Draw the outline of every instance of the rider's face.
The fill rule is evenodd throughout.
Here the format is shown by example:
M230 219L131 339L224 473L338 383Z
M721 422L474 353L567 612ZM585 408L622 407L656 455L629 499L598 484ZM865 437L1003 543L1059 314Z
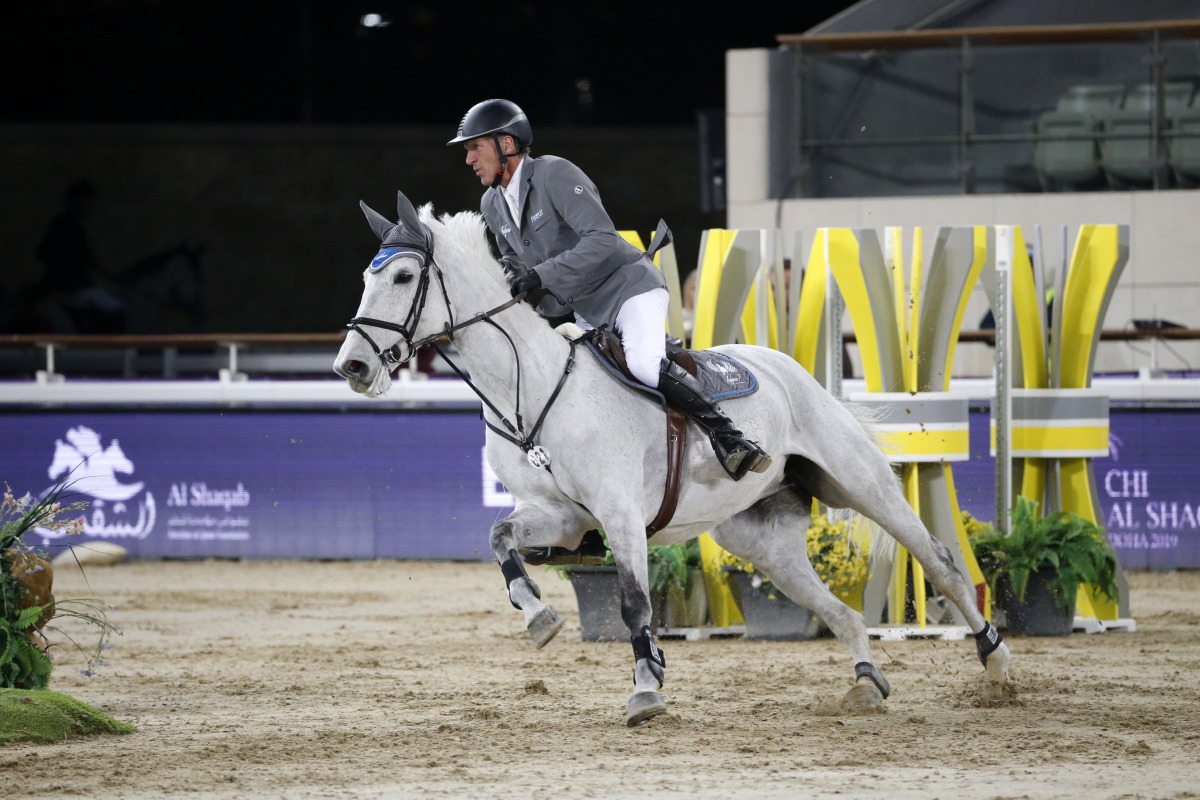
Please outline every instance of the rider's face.
M490 136L480 136L465 142L466 157L465 162L474 172L484 186L491 187L496 177L502 170L494 139ZM500 137L501 146L509 148L508 152L512 152L513 146L512 137L506 135Z

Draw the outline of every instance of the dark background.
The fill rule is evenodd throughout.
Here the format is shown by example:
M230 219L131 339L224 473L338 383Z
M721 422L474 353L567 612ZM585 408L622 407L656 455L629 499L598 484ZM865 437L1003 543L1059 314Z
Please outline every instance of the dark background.
M155 315L139 314L139 332L223 331L296 333L339 330L359 302L361 272L375 245L358 201L390 214L398 190L441 211L477 210L483 189L448 142L467 108L486 98L507 97L525 108L534 130L534 153L569 157L595 180L616 227L648 237L662 218L672 228L681 273L694 269L704 230L725 227L724 205L712 202L715 182L701 177L724 167L725 52L734 48L774 48L778 34L804 32L850 3L740 4L697 14L695 5L594 2L463 3L270 0L237 3L166 0L32 0L0 9L0 64L6 84L0 108L0 331L63 331L43 309L47 290L35 251L70 182L85 178L99 189L87 224L100 271L114 280L178 245L198 249L204 316L168 297ZM161 292L191 292L184 281L168 282L166 269L150 274ZM372 11L391 21L386 27L366 28L359 20ZM713 137L706 149L700 131L702 118Z
M724 51L735 48L775 46L778 33L801 33L853 3L847 1L719 4L700 13L701 4L538 0L507 3L281 0L233 3L166 0L40 0L7 4L0 16L1 59L7 60L5 102L0 105L0 120L25 122L318 123L444 124L449 139L466 108L479 100L504 96L522 105L535 125L695 125L697 110L724 107ZM391 20L387 27L363 28L359 18L372 11Z

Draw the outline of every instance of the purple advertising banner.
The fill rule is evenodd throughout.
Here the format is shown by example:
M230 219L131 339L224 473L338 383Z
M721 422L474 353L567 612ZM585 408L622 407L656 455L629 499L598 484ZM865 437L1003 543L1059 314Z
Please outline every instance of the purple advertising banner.
M41 495L61 480L73 481L74 499L86 501L84 534L76 539L34 534L29 543L54 551L70 543L100 538L118 543L140 558L372 558L489 560L488 535L492 523L512 507L512 499L490 473L483 459L484 426L477 411L381 412L199 411L64 412L55 410L0 415L0 479L17 494ZM1125 569L1200 568L1200 495L1196 488L1200 411L1114 409L1111 414L1110 457L1093 461L1103 524ZM983 521L994 521L995 463L988 453L988 412L971 411L971 460L953 465L960 507Z
M1200 466L1200 409L1142 409L1113 407L1110 412L1110 455L1092 461L1100 511L1099 525L1106 530L1123 568L1164 570L1200 568L1200 495L1196 481ZM971 412L971 459L953 467L960 508L989 523L995 520L995 461L989 454L989 412Z
M0 416L0 478L19 496L29 492L38 497L62 480L72 481L70 498L87 502L84 535L68 541L36 534L30 543L51 551L87 539L104 539L123 545L133 557L346 558L489 560L488 537L491 524L513 503L502 487L486 479L483 454L484 426L477 412L398 413L242 412L136 412L124 413L51 412Z

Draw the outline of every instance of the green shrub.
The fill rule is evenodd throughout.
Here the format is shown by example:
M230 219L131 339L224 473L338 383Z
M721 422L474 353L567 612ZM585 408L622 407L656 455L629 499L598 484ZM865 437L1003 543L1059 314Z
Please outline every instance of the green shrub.
M1007 579L1013 594L1018 601L1024 602L1029 576L1034 572L1050 570L1053 574L1049 587L1059 608L1066 611L1073 607L1079 586L1088 583L1112 601L1118 600L1119 588L1116 581L1117 562L1114 551L1103 531L1094 523L1072 512L1060 511L1044 517L1037 516L1038 502L1020 496L1010 514L1010 531L1006 534L989 525L982 525L969 539L974 555L995 597L1000 579Z

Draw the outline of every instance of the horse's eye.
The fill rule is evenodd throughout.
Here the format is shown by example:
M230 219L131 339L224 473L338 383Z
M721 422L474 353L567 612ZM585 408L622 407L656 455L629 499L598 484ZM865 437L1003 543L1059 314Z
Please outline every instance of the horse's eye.
M404 284L409 282L413 279L413 274L407 270L400 270L394 275L394 284Z

